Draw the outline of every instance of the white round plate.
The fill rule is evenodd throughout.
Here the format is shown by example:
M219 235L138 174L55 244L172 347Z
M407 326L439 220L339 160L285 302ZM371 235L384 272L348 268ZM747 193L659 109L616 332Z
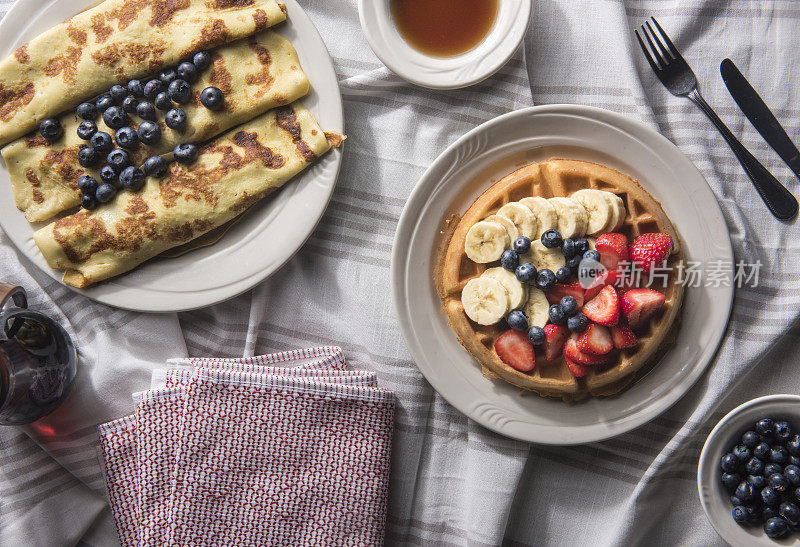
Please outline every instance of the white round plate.
M720 461L723 455L735 445L745 431L752 428L755 422L763 417L784 418L795 426L800 428L800 396L784 394L761 397L747 402L737 407L727 414L714 428L709 435L703 447L698 465L697 481L700 500L707 517L716 531L726 542L735 547L740 547L761 545L766 546L800 545L800 536L796 533L792 533L782 539L774 540L767 537L761 526L741 526L733 520L729 495L721 484L720 475Z
M733 287L687 287L681 324L676 343L657 364L640 377L626 390L613 398L593 398L573 404L539 397L499 380L487 380L470 354L460 344L441 311L432 276L445 219L453 212L461 213L491 184L523 164L558 156L600 162L635 177L661 203L682 237L687 261L734 261L729 234L717 201L700 172L669 140L639 122L605 110L577 105L553 105L528 108L500 116L470 131L439 156L421 178L407 202L398 225L392 259L393 296L403 334L415 362L432 386L453 406L482 425L510 437L545 444L578 444L606 439L635 428L666 410L694 384L714 355L725 330L732 303Z
M177 258L155 259L126 274L78 293L110 306L138 311L156 312L179 311L204 307L229 299L251 288L271 275L295 254L310 235L323 215L334 189L341 163L341 150L333 149L314 165L293 179L276 195L256 205L214 245L196 250ZM298 52L301 64L311 83L311 91L302 100L325 130L344 132L344 119L341 95L331 58L321 37L312 22L295 0L282 0L288 11L288 20L275 27L276 31L291 41ZM0 58L4 58L16 48L50 27L96 4L93 0L28 0L15 3L0 24ZM50 268L32 238L33 231L40 225L31 225L15 206L10 187L9 175L4 163L0 160L0 224L13 243L34 263L59 282L62 274Z

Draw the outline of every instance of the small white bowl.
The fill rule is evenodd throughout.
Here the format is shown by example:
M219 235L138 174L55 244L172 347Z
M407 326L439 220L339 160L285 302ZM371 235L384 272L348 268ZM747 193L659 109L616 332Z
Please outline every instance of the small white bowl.
M800 428L800 396L785 394L761 397L747 402L735 408L724 417L710 433L701 452L698 468L697 482L701 503L708 519L716 531L725 541L734 546L751 546L758 545L771 546L800 545L800 534L794 532L779 540L768 538L760 526L741 526L732 519L732 507L729 500L730 495L726 492L720 481L720 461L722 456L736 444L744 432L752 428L755 422L762 417L785 418L796 428Z
M390 9L390 0L359 0L359 15L362 29L373 51L388 68L407 81L425 87L437 89L452 89L466 87L486 79L506 64L518 49L525 35L530 19L532 0L499 0L497 17L492 28L484 39L477 46L461 55L450 57L437 57L429 56L415 49L405 41L394 24Z

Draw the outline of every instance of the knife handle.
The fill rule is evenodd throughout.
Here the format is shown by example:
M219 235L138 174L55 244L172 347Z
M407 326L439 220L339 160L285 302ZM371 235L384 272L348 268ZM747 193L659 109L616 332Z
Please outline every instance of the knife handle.
M729 145L769 209L775 217L781 220L788 220L794 217L798 211L798 204L797 200L786 187L781 184L741 143L733 134L696 89L687 96L709 117Z

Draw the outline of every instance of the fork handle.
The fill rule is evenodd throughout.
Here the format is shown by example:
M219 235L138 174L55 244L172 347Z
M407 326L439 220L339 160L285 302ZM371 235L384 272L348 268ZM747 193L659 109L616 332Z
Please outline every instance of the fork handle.
M687 95L707 116L711 120L727 142L769 209L775 217L781 220L788 220L794 217L798 211L798 201L787 188L776 179L742 144L733 134L696 89Z

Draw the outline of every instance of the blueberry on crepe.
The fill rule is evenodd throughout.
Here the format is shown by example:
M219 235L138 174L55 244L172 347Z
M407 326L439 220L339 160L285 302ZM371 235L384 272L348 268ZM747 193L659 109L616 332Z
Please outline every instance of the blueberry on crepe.
M152 146L158 143L161 139L162 134L160 126L156 123L152 121L143 121L137 129L139 140L146 145Z
M79 104L76 110L77 115L81 118L85 120L95 120L97 116L97 109L94 103L86 102Z
M107 163L113 168L116 173L120 173L123 169L131 164L130 156L127 151L117 148L110 152L107 157Z
M116 139L118 146L127 150L133 150L139 143L139 137L136 131L131 127L127 126L119 129L116 133Z
M42 137L51 142L57 140L63 133L63 129L60 121L54 118L45 118L40 124L39 131Z
M160 156L152 156L145 161L143 165L143 170L146 175L161 178L165 176L167 172L167 162Z
M193 83L197 80L198 76L198 71L194 64L190 62L183 62L178 66L177 71L177 76L189 83Z
M165 88L164 84L160 80L154 79L147 82L144 87L143 91L144 95L147 99L154 100L158 93L162 92Z
M123 110L130 114L135 114L137 110L137 107L139 103L138 99L134 95L129 95L125 97L122 103Z
M224 104L224 97L222 91L216 87L212 86L204 89L201 93L200 100L203 105L210 110L218 110L222 108Z
M98 188L95 194L96 199L101 203L107 203L113 199L117 192L116 188L112 184L106 183L102 183Z
M127 167L120 173L119 180L121 186L126 189L135 192L141 190L144 185L145 179L144 173L139 169L132 166Z
M198 158L198 150L196 146L186 143L177 145L174 149L174 156L176 161L183 164L191 164Z
M167 111L172 108L172 100L167 92L161 92L155 97L154 101L155 107L160 110Z
M142 101L137 105L136 112L137 116L138 116L144 120L152 121L156 121L157 113L154 104L148 101Z
M198 70L204 70L210 66L211 60L211 54L206 51L202 51L195 54L193 58L193 63Z
M83 140L90 140L93 135L97 132L97 126L95 122L90 120L85 120L79 124L76 132L78 137Z
M78 155L78 161L81 166L85 168L95 167L100 161L100 156L94 148L89 146L84 146L79 150Z
M107 133L98 131L93 134L90 139L90 143L92 146L99 154L104 155L108 154L113 148L113 138Z
M186 113L180 108L174 108L167 112L165 119L165 124L170 128L174 130L181 130L185 127L187 119Z
M187 81L180 79L176 79L169 84L168 92L171 99L179 104L187 104L191 98L191 87Z
M137 79L133 79L128 82L127 87L129 93L136 97L144 97L144 87L141 81Z
M128 94L128 90L121 85L117 84L111 87L109 93L111 97L115 104L121 105L123 101Z
M125 112L120 106L111 106L103 112L103 119L106 125L110 128L116 130L126 126L129 121L128 115Z
M100 177L103 182L108 183L114 183L117 179L118 175L114 168L109 165L106 165L101 168L100 173Z
M102 113L109 108L115 104L109 94L104 94L97 99L95 105L97 110Z

